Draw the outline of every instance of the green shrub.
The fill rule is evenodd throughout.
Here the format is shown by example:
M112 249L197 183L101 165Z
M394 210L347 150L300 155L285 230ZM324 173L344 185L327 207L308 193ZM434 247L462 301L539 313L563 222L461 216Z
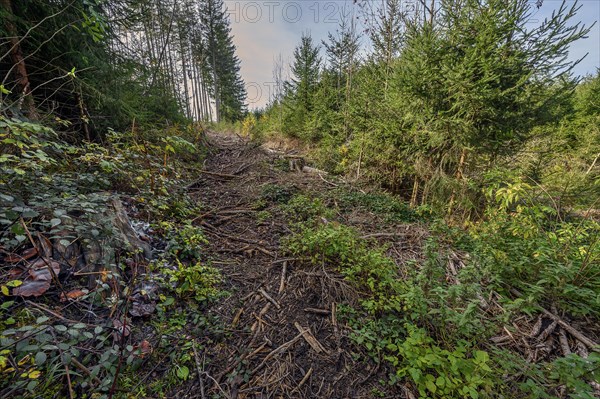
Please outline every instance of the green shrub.
M166 267L161 270L168 278L168 282L178 296L183 299L192 298L198 302L204 302L214 300L225 294L217 287L222 281L221 275L218 269L204 265L199 262L188 265L183 265L180 261L176 260L177 267L173 269Z

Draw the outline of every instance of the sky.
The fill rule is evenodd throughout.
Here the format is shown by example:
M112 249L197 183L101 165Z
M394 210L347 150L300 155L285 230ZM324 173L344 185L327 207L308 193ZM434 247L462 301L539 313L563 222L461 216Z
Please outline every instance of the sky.
M293 57L293 52L300 39L302 33L308 31L317 44L327 39L328 32L335 32L342 15L347 12L359 18L360 10L353 0L224 0L231 21L234 40L241 63L241 73L246 85L248 95L247 100L250 109L262 108L268 104L273 90L273 68L275 59L281 55L288 70ZM587 38L574 43L570 48L569 59L576 60L588 53L587 57L575 67L574 73L581 76L595 72L600 66L600 23L595 23ZM578 0L581 8L573 20L589 26L600 19L600 0ZM534 6L530 24L535 25L541 22L560 6L562 0L545 0L538 10ZM404 0L404 7L411 7L415 0ZM369 45L369 39L364 36L361 40L364 47ZM575 0L566 0L569 5ZM534 5L537 0L530 0ZM382 0L372 0L377 3Z

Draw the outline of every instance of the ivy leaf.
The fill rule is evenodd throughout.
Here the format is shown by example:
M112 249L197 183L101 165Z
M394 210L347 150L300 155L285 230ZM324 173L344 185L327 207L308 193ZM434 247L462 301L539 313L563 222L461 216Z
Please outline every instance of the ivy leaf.
M186 381L189 376L189 368L185 366L181 366L177 371L177 376L181 379Z
M45 352L38 352L35 357L35 363L38 367L42 365L46 362L47 358L47 356Z
M55 218L51 219L51 226L54 227L60 225L62 222L63 221L59 218Z

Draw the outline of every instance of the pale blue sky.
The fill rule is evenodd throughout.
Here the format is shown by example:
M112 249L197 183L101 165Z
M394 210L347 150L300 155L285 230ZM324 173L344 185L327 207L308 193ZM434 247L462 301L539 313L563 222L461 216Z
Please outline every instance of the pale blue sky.
M291 62L291 57L303 31L309 31L317 43L327 38L328 31L334 32L340 20L341 13L344 8L349 12L354 12L356 16L361 15L353 0L258 0L224 0L231 20L235 42L241 62L242 76L246 83L250 108L262 107L269 102L269 93L272 88L274 59L281 53L286 64ZM593 73L600 65L600 26L597 22L588 37L575 43L570 49L570 59L577 59L589 53L587 57L573 70L578 75ZM581 8L575 19L589 26L600 19L600 0L579 0ZM541 8L537 10L533 7L532 24L539 23L561 5L561 0L544 0ZM406 7L410 6L415 0L404 0ZM362 45L368 45L368 38L362 37ZM570 5L575 0L567 0ZM382 0L373 0L376 4ZM535 5L535 0L530 1Z

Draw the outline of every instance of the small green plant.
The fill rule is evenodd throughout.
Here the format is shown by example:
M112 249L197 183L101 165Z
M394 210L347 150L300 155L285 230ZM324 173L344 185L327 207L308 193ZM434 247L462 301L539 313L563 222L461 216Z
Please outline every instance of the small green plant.
M208 243L201 228L193 226L190 224L178 225L172 222L160 222L159 227L164 233L167 240L167 250L169 254L181 260L196 260L200 259L202 246Z
M176 260L176 269L165 268L163 271L168 278L167 282L173 289L180 298L191 298L201 303L217 299L225 294L217 287L222 281L222 277L218 269L198 263L187 265L182 264L179 260Z
M405 324L407 336L395 342L388 343L386 347L387 353L384 358L396 367L396 377L403 378L410 377L414 383L421 397L454 398L470 398L477 399L481 396L485 397L491 388L494 381L489 377L493 374L490 364L488 352L477 350L472 350L471 345L464 341L459 341L453 350L441 349L426 331L411 324Z
M472 250L483 274L478 277L490 282L495 289L502 290L504 286L514 287L521 291L528 300L529 304L535 304L550 299L562 308L574 314L600 316L600 298L598 294L600 287L600 250L599 239L600 223L591 219L560 220L556 209L532 199L532 187L517 183L487 192L497 206L488 208L487 219L474 225L470 230L473 246ZM522 309L527 305L522 298L518 298L513 307ZM529 307L529 311L534 311L535 307Z
M411 209L408 204L402 201L398 198L389 194L381 193L365 193L358 191L350 191L346 189L339 189L333 192L334 197L338 203L341 211L347 211L359 208L363 209L381 216L386 223L393 222L416 222L424 218L429 212L421 212L421 216Z
M261 198L265 200L273 203L284 204L288 202L292 197L297 190L296 188L292 187L284 186L276 184L268 184L263 187L261 195Z
M289 203L283 205L282 208L286 214L290 217L293 222L304 222L314 220L321 218L329 219L333 218L333 212L325 207L323 201L319 198L312 198L303 194L299 194L292 197L288 202Z

